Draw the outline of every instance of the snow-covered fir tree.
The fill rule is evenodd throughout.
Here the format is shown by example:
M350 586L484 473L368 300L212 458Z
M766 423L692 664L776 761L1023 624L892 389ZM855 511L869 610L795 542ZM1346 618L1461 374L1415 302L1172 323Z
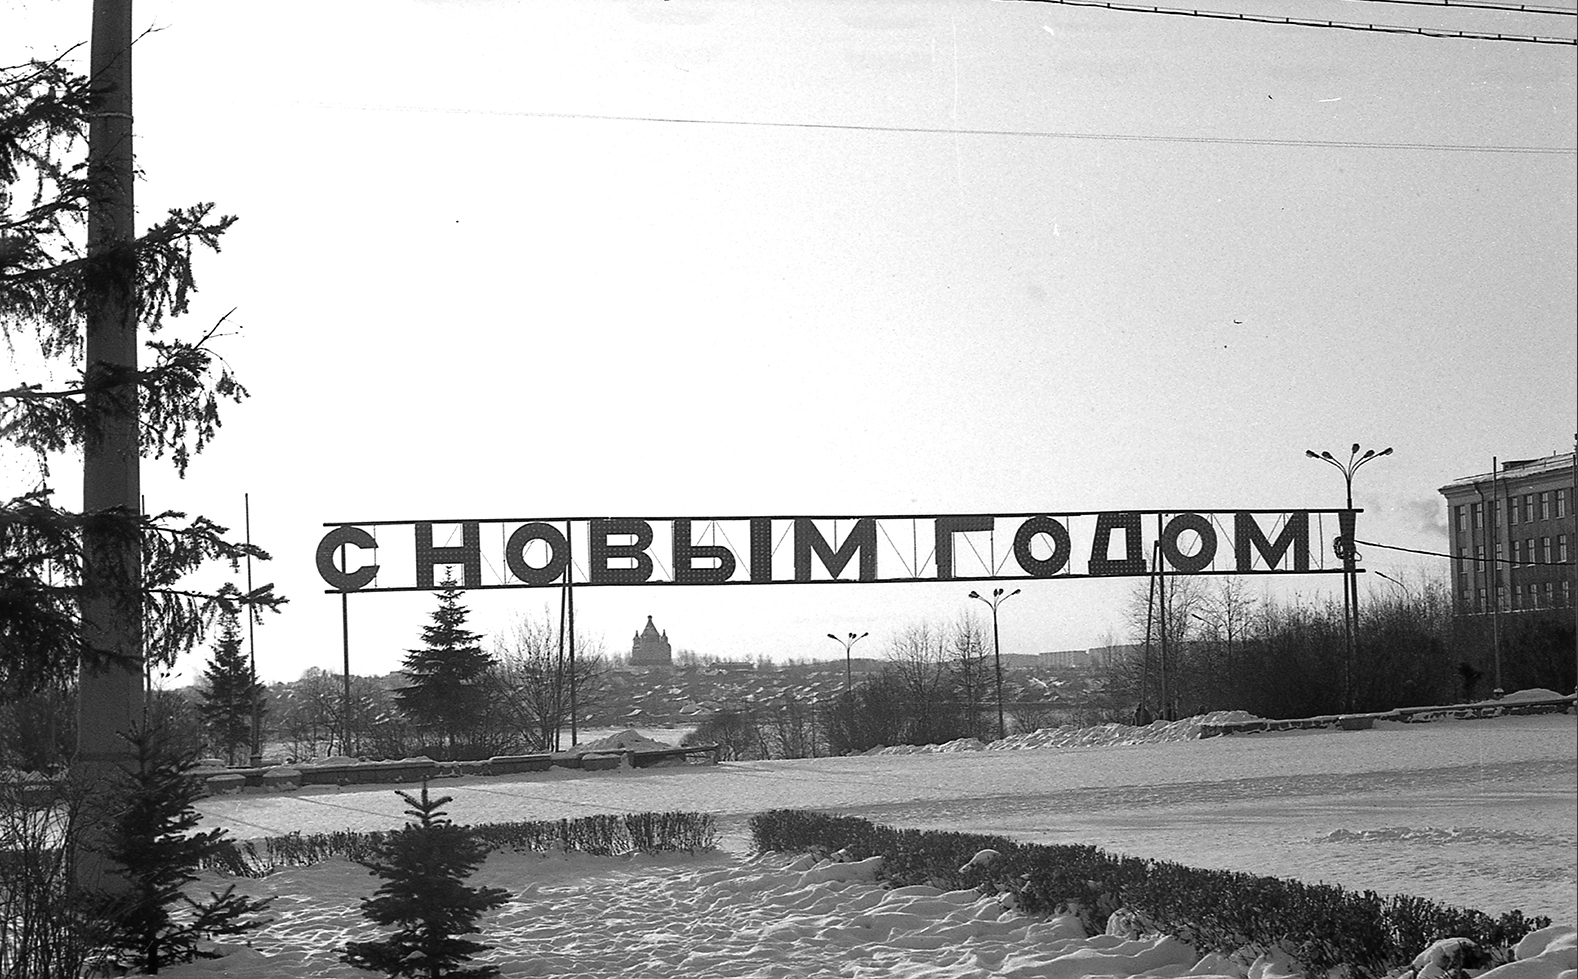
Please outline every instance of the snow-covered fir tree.
M218 637L203 676L204 681L198 710L214 744L225 751L228 764L235 765L238 747L250 743L254 705L260 715L264 709L264 687L257 679L249 658L243 651L236 606L220 612ZM240 597L231 585L226 588L233 597Z
M486 713L487 693L485 678L494 661L480 646L480 635L464 628L470 611L459 602L463 591L447 576L430 624L422 629L423 648L408 651L402 671L409 683L395 692L400 709L416 726L443 736L447 753L453 756L457 742L477 728Z
M208 944L215 938L242 934L266 923L259 916L273 899L251 899L235 893L233 884L199 902L185 892L198 878L196 869L225 845L225 829L197 830L201 819L195 804L206 792L203 779L194 772L195 760L184 756L172 745L169 730L152 726L124 735L131 751L131 762L120 770L103 840L103 856L119 869L127 888L100 896L89 918L108 930L100 942L105 968L130 967L156 974L162 966L218 955Z
M378 925L399 927L393 934L371 941L347 942L341 961L362 969L410 979L492 979L500 974L493 966L465 966L472 956L491 947L459 936L478 934L477 918L507 902L508 893L500 888L474 887L463 883L486 858L486 851L468 829L454 825L440 807L451 801L449 795L430 800L425 781L417 798L406 792L396 793L412 807L405 811L415 819L387 838L373 858L363 862L370 872L384 880L373 897L362 899L362 913Z

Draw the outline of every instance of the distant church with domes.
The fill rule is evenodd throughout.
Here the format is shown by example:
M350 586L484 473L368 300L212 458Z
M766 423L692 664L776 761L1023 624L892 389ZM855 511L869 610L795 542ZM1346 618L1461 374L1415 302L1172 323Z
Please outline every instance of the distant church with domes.
M634 634L630 657L630 666L672 666L672 648L665 631L659 633L650 614L644 629Z

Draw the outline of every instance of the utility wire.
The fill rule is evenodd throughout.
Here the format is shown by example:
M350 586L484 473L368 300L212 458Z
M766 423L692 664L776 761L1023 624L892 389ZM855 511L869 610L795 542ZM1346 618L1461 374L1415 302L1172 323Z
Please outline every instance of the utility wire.
M1481 2L1481 0L1346 0L1346 2L1362 2L1398 5L1428 6L1442 8L1477 9L1540 15L1547 14L1578 16L1578 10L1537 4L1505 3Z
M1010 2L1038 2L1080 7L1092 7L1118 11L1186 16L1208 19L1229 20L1289 26L1299 26L1464 39L1512 41L1541 44L1578 46L1578 38L1468 31L1449 29L1373 24L1194 9L1110 2L1106 0L1010 0Z
M1497 154L1578 156L1576 147L1482 144L1405 143L1351 140L1323 140L1287 138L1220 137L1184 135L1094 133L1059 131L972 129L758 120L742 120L671 117L399 105L377 106L340 105L329 103L301 103L321 108L500 116L593 121L638 122L668 124L810 129L814 130L1022 137L1074 140L1270 146L1302 146L1328 148L1492 153Z
M1514 566L1571 567L1573 562L1558 562L1489 557L1473 557L1465 555L1453 555L1445 553L1410 548L1360 540L1355 540L1355 544L1385 549L1471 562L1478 564L1506 564Z

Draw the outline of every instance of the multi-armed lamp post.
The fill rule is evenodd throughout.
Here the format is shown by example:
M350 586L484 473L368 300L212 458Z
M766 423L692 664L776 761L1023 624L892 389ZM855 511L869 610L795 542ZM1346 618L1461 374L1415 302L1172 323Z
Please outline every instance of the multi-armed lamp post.
M1344 675L1344 695L1345 711L1353 711L1352 665L1358 628L1358 600L1356 571L1355 526L1352 487L1354 475L1365 463L1392 453L1393 449L1389 447L1379 452L1369 448L1360 453L1361 446L1354 442L1347 463L1341 462L1328 451L1317 453L1306 449L1306 456L1326 462L1339 470L1344 476L1346 492L1346 512L1343 516L1342 531L1334 545L1344 565L1345 654Z
M969 597L981 601L989 606L992 611L998 723L998 741L1006 738L1003 702L1003 681L999 645L997 608L1003 601L1020 593L1019 588L1005 594L1003 588L995 588L990 600L973 591L969 592Z
M843 645L846 655L846 679L845 688L846 694L851 688L851 647L861 639L865 638L870 633L862 633L857 636L854 632L850 632L847 639L842 639L831 633L827 634L829 638Z

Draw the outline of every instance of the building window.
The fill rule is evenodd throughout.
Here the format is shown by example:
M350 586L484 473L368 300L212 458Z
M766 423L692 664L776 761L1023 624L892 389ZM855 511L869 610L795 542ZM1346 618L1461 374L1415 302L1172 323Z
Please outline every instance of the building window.
M1525 523L1532 522L1535 518L1535 498L1534 494L1528 494L1524 496L1525 519Z
M1459 505L1455 507L1457 530L1462 533L1467 531L1467 511L1465 505Z
M1542 537L1541 544L1540 558L1545 564L1550 564L1552 556L1551 547L1551 538L1547 537Z
M1564 563L1569 560L1568 543L1568 538L1566 534L1559 534L1557 537L1557 561Z
M1525 557L1526 563L1533 564L1536 560L1535 540L1532 538L1526 539L1525 550Z
M1522 542L1516 539L1512 539L1512 559L1514 566L1522 564Z
M1482 503L1471 503L1471 508L1472 524L1474 529L1481 529L1483 526L1483 508Z
M1484 563L1485 550L1483 545L1475 545L1475 573L1483 575L1486 570Z
M1561 584L1562 597L1563 605L1567 607L1572 607L1571 583L1572 584L1570 580L1563 580Z
M1558 489L1556 492L1556 516L1559 518L1566 516L1567 512L1567 493L1566 489Z
M1544 582L1544 603L1546 607L1554 607L1554 583L1550 581Z
M1478 602L1476 608L1477 611L1482 611L1488 609L1487 597L1487 591L1484 587L1477 589L1477 594Z
M1519 524L1520 508L1518 498L1513 495L1509 500L1509 524L1514 525Z
M1550 519L1550 493L1547 491L1543 491L1539 494L1540 508L1540 519Z
M1524 586L1520 584L1514 586L1513 593L1513 608L1516 610L1524 607Z

